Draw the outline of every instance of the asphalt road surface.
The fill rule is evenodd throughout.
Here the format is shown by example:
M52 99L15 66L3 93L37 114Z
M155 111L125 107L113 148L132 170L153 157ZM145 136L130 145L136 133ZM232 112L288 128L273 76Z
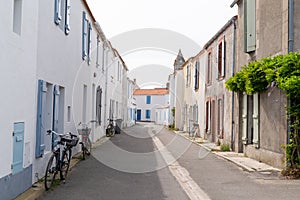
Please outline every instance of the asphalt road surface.
M86 200L84 199L111 200L157 200L168 199L172 200L201 199L231 200L262 199L270 199L274 200L279 199L299 199L300 195L300 184L299 180L293 181L279 179L277 174L271 173L264 173L246 172L239 168L235 165L212 154L200 146L190 142L190 141L167 130L160 126L144 123L140 123L133 127L124 129L121 134L117 135L101 145L93 149L93 155L86 160L78 163L71 171L65 183L58 186L52 190L44 193L39 199L52 200L59 199Z

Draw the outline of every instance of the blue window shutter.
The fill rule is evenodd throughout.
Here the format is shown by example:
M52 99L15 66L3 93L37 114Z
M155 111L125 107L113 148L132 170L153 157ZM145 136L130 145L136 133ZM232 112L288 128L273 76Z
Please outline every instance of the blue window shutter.
M90 56L91 52L91 42L92 38L91 40L92 30L92 26L90 22L88 22L88 39L87 43L88 41L87 54L88 60L88 64L90 64L91 58L91 54Z
M66 0L65 9L65 34L69 34L70 30L70 0Z
M86 12L83 11L82 20L82 59L85 60L87 56L86 47L87 49L87 43L86 45L87 39L87 25Z
M146 110L146 119L150 119L151 115L151 111L150 110Z
M146 96L146 104L151 104L151 96Z
M44 143L44 136L42 124L43 122L43 108L44 108L43 104L45 96L46 95L42 95L47 92L46 82L42 80L39 80L38 83L38 90L37 109L37 113L36 132L36 154L35 152L36 157L42 157L42 156L44 153L45 146Z
M55 0L54 11L54 21L56 25L57 23L57 26L60 22L62 18L61 13L61 0Z
M59 86L55 85L54 87L53 94L53 119L52 130L55 130L53 131L58 132L58 128L59 112L59 97L60 93ZM58 142L58 138L57 135L53 134L52 135L52 149L56 146Z
M23 167L23 155L24 137L24 123L22 122L17 122L19 123L14 123L14 127L13 142L13 157L12 170L12 174L18 173L18 172L22 171Z
M244 0L244 27L245 31L244 35L245 39L245 52L250 52L255 51L256 45L256 0Z

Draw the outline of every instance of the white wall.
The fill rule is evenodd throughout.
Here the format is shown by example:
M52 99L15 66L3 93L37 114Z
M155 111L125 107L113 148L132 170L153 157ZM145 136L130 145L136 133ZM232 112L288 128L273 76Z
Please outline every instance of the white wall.
M38 4L38 0L32 1L22 1L22 14L21 33L19 34L13 32L13 0L2 4L0 8L0 13L4 16L1 21L0 40L1 51L0 56L1 65L0 70L0 89L2 92L2 96L0 102L0 109L2 114L0 116L0 129L1 135L0 148L0 152L3 152L0 158L1 167L0 168L0 178L1 178L11 173L11 167L13 155L13 139L12 135L14 122L25 122L24 138L23 165L24 168L32 164L32 157L34 153L35 144L34 140L36 113L36 86L35 80L36 74L36 60L37 56L36 52L37 44Z
M184 87L184 83L183 70L177 70L175 76L175 115L175 128L177 128L181 130L183 130L184 123L183 119L184 103L184 96L185 92Z
M169 97L168 93L167 95L148 95L150 96L151 96L151 102L150 104L146 104L146 97L147 95L134 95L135 99L136 97L137 110L140 109L141 109L141 121L153 121L153 123L156 119L155 118L156 108L162 107L163 106L168 105ZM151 110L151 114L150 119L146 119L146 110Z

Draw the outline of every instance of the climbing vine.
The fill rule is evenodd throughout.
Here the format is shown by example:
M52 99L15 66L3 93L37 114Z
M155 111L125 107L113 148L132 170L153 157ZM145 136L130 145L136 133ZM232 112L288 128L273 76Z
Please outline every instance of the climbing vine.
M287 161L290 165L290 167L300 169L300 139L299 135L300 131L300 104L299 106L300 98L300 53L292 53L265 58L250 63L242 67L242 69L226 81L226 88L235 92L244 92L249 95L265 91L269 88L276 87L286 92L286 94L290 99L290 103L287 107L287 114L290 116L291 122L290 140L288 145L285 145Z

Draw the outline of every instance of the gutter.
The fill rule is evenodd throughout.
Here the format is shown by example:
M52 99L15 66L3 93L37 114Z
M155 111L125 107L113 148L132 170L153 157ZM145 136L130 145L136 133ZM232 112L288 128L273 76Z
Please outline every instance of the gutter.
M288 4L288 53L293 52L294 50L293 44L294 42L294 5L293 0L289 0ZM291 143L290 142L291 123L291 117L289 113L288 112L287 127L287 144ZM288 107L292 106L291 105L291 100L288 96Z
M237 18L233 18L232 20L233 26L234 24L233 41L233 53L232 57L233 61L232 68L232 75L233 77L235 73L236 57L236 35L237 23ZM234 137L234 106L234 92L232 92L232 116L231 133L231 148L233 152L234 150L234 142L235 144Z
M233 23L234 19L235 20L239 17L235 16L233 16L218 32L204 45L203 49L207 49L211 43L212 44L227 28Z

